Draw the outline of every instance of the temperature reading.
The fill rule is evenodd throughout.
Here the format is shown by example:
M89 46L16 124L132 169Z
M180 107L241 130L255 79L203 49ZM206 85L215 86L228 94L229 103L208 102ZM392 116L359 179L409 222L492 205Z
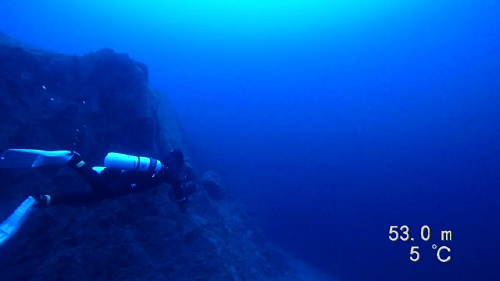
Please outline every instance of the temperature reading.
M435 251L437 248L437 257L439 261L445 263L445 262L449 262L451 260L451 256L449 255L445 257L447 258L443 258L444 253L443 252L443 251L447 251L449 254L451 251L451 249L450 248L446 246L442 246L438 248L439 247L435 244L433 244L432 247Z
M417 246L413 246L411 247L410 256L410 260L413 262L418 262L420 259L420 255L418 251L416 251L420 248Z
M411 241L415 241L415 237L410 237L410 228L406 225L402 225L401 227L397 226L390 226L389 233L389 241L395 242L399 240L404 242ZM436 251L436 256L439 261L443 263L449 262L451 259L451 249L447 246L439 246L436 244L432 244L432 249ZM427 225L425 225L420 228L420 239L425 242L429 242L431 238L431 228ZM417 246L411 246L410 251L410 257L409 257L412 262L416 262L420 261L421 255L419 251L421 247ZM449 242L453 240L453 234L451 230L442 230L440 234L441 241Z

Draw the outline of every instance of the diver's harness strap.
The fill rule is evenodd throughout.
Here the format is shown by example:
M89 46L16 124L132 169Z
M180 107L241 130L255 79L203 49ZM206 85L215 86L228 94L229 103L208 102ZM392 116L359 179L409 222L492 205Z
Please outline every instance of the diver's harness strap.
M148 158L150 159L150 164L147 171L149 172L153 172L154 173L156 169L157 163L157 159L152 158ZM140 156L139 158L139 164L140 162Z
M136 166L135 170L139 170L140 165L141 161L141 158L140 160L141 157L137 157L138 160Z

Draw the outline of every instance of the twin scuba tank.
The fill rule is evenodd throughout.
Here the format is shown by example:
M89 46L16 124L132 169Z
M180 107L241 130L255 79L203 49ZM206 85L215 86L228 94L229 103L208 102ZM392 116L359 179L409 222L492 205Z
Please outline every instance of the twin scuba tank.
M118 153L111 152L107 154L104 160L104 167L94 167L94 170L100 170L99 173L105 168L118 169L123 170L127 170L148 171L157 172L161 170L162 166L161 162L158 160L153 158L137 156L129 155Z

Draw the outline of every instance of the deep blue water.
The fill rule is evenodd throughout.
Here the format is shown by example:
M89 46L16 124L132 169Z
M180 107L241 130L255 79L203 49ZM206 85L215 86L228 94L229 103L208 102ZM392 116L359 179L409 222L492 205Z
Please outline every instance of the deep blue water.
M196 161L204 169L214 169L220 174L227 189L256 217L269 237L289 252L342 280L487 280L500 280L499 253L500 185L500 1L282 1L257 1L247 4L230 1L176 1L161 5L156 1L99 3L95 1L21 1L0 2L0 30L21 40L56 51L79 54L105 47L128 53L149 66L151 85L167 93L178 111ZM389 241L389 228L408 224L413 241ZM449 263L439 263L430 245L449 246L451 259ZM420 246L421 261L415 264L409 260L411 246ZM431 241L420 240L420 228L425 225L431 228ZM440 241L440 230L453 230L453 242Z

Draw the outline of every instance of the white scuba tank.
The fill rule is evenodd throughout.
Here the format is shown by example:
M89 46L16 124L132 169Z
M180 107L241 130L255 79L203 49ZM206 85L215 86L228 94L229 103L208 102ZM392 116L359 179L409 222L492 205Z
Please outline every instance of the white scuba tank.
M151 171L159 171L161 168L161 163L159 160L147 157L143 157L111 152L107 154L104 160L104 166L107 168L112 168L126 170Z

